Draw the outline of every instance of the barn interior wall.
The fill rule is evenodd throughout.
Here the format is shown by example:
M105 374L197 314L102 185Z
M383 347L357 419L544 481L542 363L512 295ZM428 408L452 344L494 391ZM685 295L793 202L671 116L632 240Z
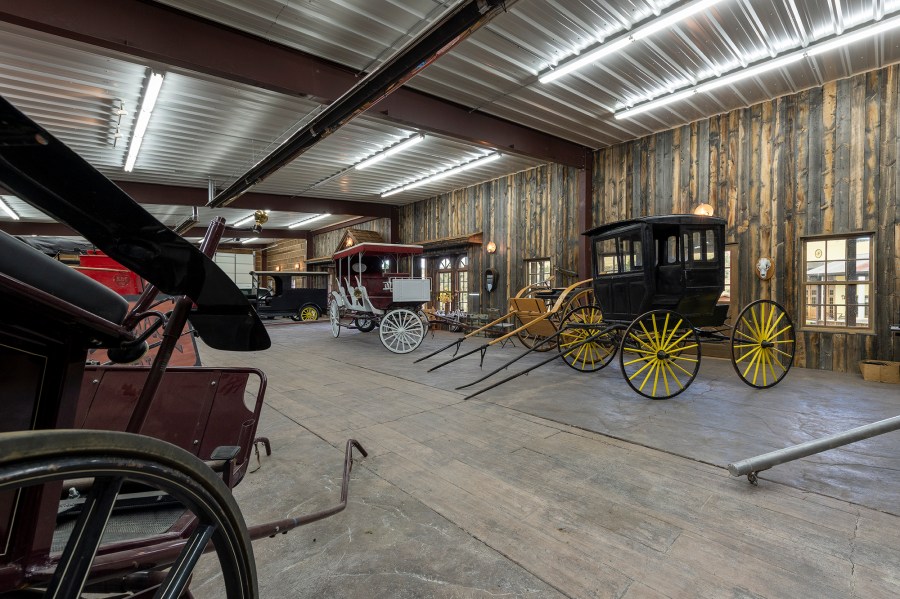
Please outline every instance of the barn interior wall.
M802 271L801 236L869 231L875 232L875 334L803 331L799 334L795 365L857 373L859 359L897 359L899 341L889 331L889 325L900 320L900 204L897 199L897 171L900 67L896 65L734 111L595 152L594 159L594 224L645 215L689 212L702 201L713 205L716 214L727 219L727 239L738 247L736 301L742 306L758 298L771 298L783 304L797 325L801 317ZM754 275L754 265L760 256L774 259L775 278L764 282Z
M313 235L312 244L312 254L308 257L315 258L330 257L335 251L343 236L349 228L379 232L384 240L390 240L391 222L390 218L382 218L359 224L355 224L351 227L345 227L317 235Z
M577 262L577 243L580 232L577 227L577 169L554 164L548 164L403 206L400 210L400 243L419 243L482 233L483 245L469 245L470 293L479 293L479 309L484 310L491 308L505 310L508 296L513 295L526 284L524 260L535 258L550 258L552 267L575 271ZM483 273L488 267L497 270L500 281L497 289L488 295L483 288ZM489 241L496 243L496 253L488 255L486 248ZM563 284L569 281L557 274L554 283Z
M291 239L279 242L272 247L265 250L266 254L266 270L287 270L304 270L307 257L307 241L300 239Z

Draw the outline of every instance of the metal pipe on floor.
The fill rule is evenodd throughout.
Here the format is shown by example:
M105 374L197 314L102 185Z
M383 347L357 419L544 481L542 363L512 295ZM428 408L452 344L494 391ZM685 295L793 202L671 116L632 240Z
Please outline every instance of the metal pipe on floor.
M900 416L897 416L824 437L729 464L728 469L731 475L736 476L748 475L768 469L773 466L805 457L851 443L889 432L900 429Z

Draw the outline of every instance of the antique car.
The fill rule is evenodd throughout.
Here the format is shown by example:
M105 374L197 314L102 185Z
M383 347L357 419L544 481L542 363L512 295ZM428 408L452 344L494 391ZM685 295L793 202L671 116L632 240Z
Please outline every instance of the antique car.
M324 272L288 271L251 271L253 286L250 301L262 318L289 317L296 321L315 321L326 311L328 303L328 286L329 274Z

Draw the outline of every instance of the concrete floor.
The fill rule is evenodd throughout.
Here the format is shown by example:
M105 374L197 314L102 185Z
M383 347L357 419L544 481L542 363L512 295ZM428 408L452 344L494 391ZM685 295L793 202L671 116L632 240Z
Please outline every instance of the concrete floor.
M254 365L268 372L269 389L259 431L272 439L274 453L235 490L249 524L316 510L337 502L344 441L353 436L369 450L369 457L355 462L348 510L324 521L254 544L262 597L893 597L900 596L900 431L765 471L757 488L723 469L730 462L900 413L900 386L865 382L858 376L795 369L774 389L759 392L741 383L726 360L704 359L697 379L685 393L666 401L650 401L633 393L614 364L597 374L579 374L558 361L468 401L453 388L482 375L475 355L428 374L437 357L417 365L412 361L458 337L440 331L409 355L394 355L381 346L377 332L345 331L335 340L327 323L285 324L278 320L269 328L274 347L267 352L232 354L201 348L204 365ZM484 368L495 368L522 348L490 348ZM217 597L215 575L199 574L196 597ZM528 357L517 364L524 367L544 357Z

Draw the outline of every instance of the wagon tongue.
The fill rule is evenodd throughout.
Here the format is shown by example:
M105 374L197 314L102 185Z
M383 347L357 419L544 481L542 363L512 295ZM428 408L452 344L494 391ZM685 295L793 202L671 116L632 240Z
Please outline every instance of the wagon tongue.
M261 350L270 346L268 335L258 316L237 286L213 261L188 242L154 218L105 176L0 96L0 184L23 200L75 230L108 255L159 288L163 293L189 296L198 306L190 319L205 342L216 349L239 351Z

